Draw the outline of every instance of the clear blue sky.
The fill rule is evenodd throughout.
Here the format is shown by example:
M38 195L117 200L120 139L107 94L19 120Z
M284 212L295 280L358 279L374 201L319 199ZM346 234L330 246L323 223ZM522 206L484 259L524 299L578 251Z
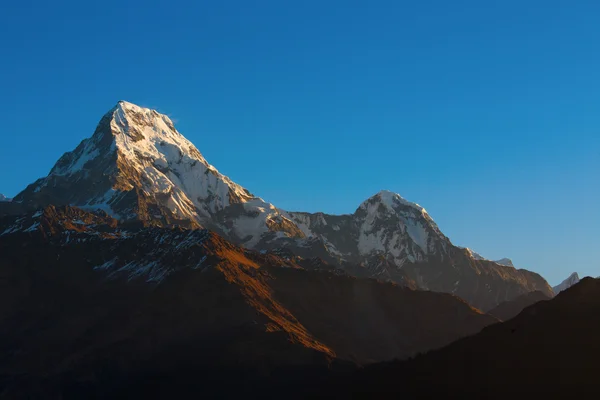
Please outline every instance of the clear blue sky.
M171 115L177 126L219 170L261 197L284 209L352 213L360 202L381 189L389 189L424 206L454 243L472 248L488 258L511 257L518 267L536 270L555 285L572 271L600 276L600 210L600 1L565 1L349 1L101 1L9 1L0 6L0 192L12 196L40 176L46 175L60 155L91 135L100 117L121 98Z

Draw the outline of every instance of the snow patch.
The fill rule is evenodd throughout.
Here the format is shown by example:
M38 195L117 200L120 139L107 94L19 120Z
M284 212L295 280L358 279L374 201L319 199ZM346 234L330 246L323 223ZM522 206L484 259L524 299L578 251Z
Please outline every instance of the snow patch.
M424 229L422 225L416 221L411 219L406 219L405 222L408 234L416 245L418 246L426 253L429 251L427 245L429 236L428 232Z
M111 260L107 261L104 263L100 265L96 266L93 267L94 270L107 270L114 266L117 260L117 257L116 257Z
M36 230L40 225L40 223L38 222L33 223L30 227L23 231L26 232L32 232Z

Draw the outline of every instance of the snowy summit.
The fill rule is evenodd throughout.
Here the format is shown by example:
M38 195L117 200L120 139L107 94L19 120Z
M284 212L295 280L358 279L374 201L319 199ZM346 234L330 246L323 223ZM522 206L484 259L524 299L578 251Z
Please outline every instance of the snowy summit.
M565 290L578 283L580 280L579 276L577 272L573 272L570 276L558 285L554 287L553 288L554 294L556 295Z
M238 245L257 250L272 250L283 249L303 258L318 257L351 273L410 284L422 288L449 292L461 296L479 308L495 306L497 301L507 300L508 294L540 289L551 293L551 288L541 278L511 269L503 272L503 280L474 285L460 275L471 276L473 268L507 268L467 262L464 251L457 249L442 232L424 208L390 191L382 190L361 203L353 214L335 215L286 211L256 196L221 173L205 159L198 149L177 130L169 117L153 110L124 101L120 101L102 117L93 134L59 159L46 177L37 180L14 198L24 206L37 208L52 204L68 204L90 211L99 209L122 221L136 221L146 226L197 228L209 229ZM483 296L476 288L489 284L493 296ZM419 266L429 261L446 267L428 269Z

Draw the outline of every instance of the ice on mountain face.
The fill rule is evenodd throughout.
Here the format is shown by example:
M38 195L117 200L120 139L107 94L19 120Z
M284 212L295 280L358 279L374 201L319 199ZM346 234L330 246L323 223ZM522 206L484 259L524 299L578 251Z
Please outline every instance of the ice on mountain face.
M298 231L302 232L296 223L292 221L289 215L285 212L259 198L255 198L242 204L244 213L235 218L232 222L233 226L233 230L240 239L249 238L243 242L244 246L251 248L255 247L262 238L265 233L275 231L275 239L287 238L297 236ZM296 228L287 231L284 226ZM277 226L282 228L277 231Z
M11 199L7 197L2 194L0 194L0 202L9 202L13 199Z
M292 215L287 214L288 218L292 219L296 225L303 233L307 237L315 236L314 232L310 228L311 222L309 214L292 213Z
M358 243L359 253L364 256L375 254L386 254L391 257L396 265L401 266L407 261L414 262L421 261L429 255L444 247L449 241L443 235L423 207L403 199L400 195L387 191L381 191L364 202L358 208L357 213L361 216ZM436 247L436 242L441 247Z
M407 232L411 238L414 242L416 244L426 253L428 252L428 246L427 248L428 238L428 232L423 228L424 227L415 220L407 219L405 222L407 228Z
M115 111L111 126L117 148L122 158L133 165L146 180L145 188L154 195L171 194L173 201L170 205L171 211L182 216L196 217L197 213L193 208L213 214L234 202L243 202L254 198L246 190L218 172L216 168L210 166L193 144L175 130L173 123L168 117L150 109L142 108L126 102L120 102Z
M58 165L51 173L58 176L67 175L72 175L82 170L86 164L94 159L100 155L99 149L95 147L96 143L91 139L89 139L82 142L83 148L82 153L77 157L70 160L65 164Z
M117 219L119 219L119 215L113 211L109 203L109 202L117 193L117 191L111 188L107 192L95 199L90 200L89 202L83 205L79 205L80 208L87 211L94 211L99 210L103 211Z
M565 280L558 285L554 287L553 288L554 294L556 295L561 292L565 290L578 283L580 280L579 276L577 272L574 272Z

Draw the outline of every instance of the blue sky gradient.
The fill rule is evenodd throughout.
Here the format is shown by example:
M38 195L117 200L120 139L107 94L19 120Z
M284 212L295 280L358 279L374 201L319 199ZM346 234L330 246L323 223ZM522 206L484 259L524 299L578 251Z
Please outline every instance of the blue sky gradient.
M284 209L350 213L365 199L383 188L423 205L455 244L469 247L489 258L511 257L517 266L539 272L554 285L576 270L583 275L600 276L599 194L600 189L600 2L596 1L359 1L169 1L44 2L35 0L0 5L0 119L0 193L12 196L48 171L60 155L91 135L101 116L122 99L169 114L180 132L193 141L211 164L254 193Z

